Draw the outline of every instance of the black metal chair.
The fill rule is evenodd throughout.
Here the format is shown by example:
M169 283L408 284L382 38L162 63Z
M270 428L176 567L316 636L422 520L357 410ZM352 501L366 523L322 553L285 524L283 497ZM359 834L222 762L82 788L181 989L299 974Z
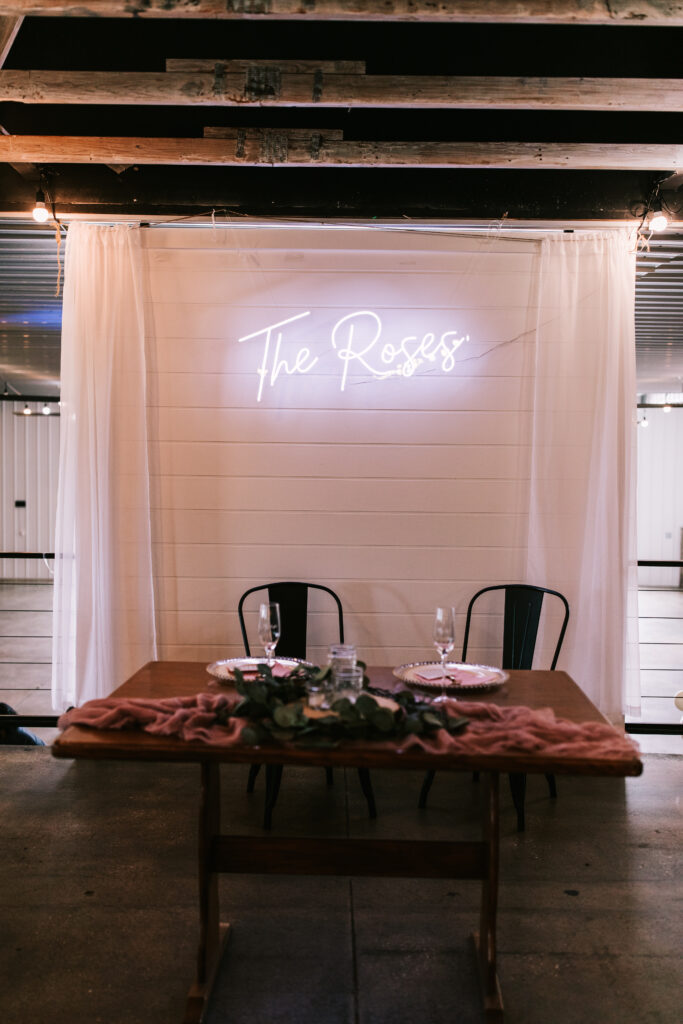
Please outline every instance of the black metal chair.
M505 592L502 669L531 669L533 660L543 601L546 594L559 598L564 607L564 616L550 668L555 669L564 639L570 614L568 602L562 594L551 589L522 584L507 584L487 587L475 593L468 605L462 652L462 662L466 661L473 605L482 594L501 590ZM524 810L526 787L526 773L510 773L509 778L511 792L517 815L518 832L525 829L525 815ZM435 775L435 771L429 771L425 777L419 799L419 807L424 808ZM550 795L553 799L557 796L555 778L552 774L546 774Z
M310 583L287 581L265 584L250 588L241 597L238 606L238 615L246 656L251 656L250 647L244 615L244 603L249 596L260 591L267 591L268 601L280 604L281 634L275 650L276 656L306 659L308 612L308 590L316 590L329 594L336 604L338 623L338 636L340 644L344 642L343 609L338 595L326 586ZM278 796L283 770L283 765L267 765L266 770L266 794L264 816L264 828L270 830L272 823L272 813ZM358 768L358 775L362 791L366 799L370 817L376 818L376 805L368 768ZM250 767L247 788L247 792L252 793L261 765L255 764ZM325 768L328 787L333 784L333 768Z

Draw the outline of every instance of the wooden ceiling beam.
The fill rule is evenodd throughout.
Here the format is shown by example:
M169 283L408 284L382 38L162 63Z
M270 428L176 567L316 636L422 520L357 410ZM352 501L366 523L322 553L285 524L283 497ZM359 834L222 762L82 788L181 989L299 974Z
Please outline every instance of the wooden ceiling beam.
M158 165L386 168L391 167L442 168L613 170L664 171L683 166L683 145L564 143L434 142L385 142L341 141L338 132L221 129L213 133L231 134L229 138L208 137L203 139L51 136L0 136L0 163L33 162L41 164L91 164Z
M683 26L683 2L664 0L0 0L0 16L52 16L191 19L253 19L319 21L323 20L400 21L594 25Z
M0 68L2 68L23 22L23 17L0 17ZM39 175L36 167L31 164L12 164L13 169L19 174L29 180L37 180ZM0 123L0 134L10 134L7 130Z
M32 104L119 104L146 106L283 107L471 109L683 112L683 79L595 78L538 78L470 76L390 76L357 74L289 73L284 65L254 60L245 72L228 72L222 62L217 62L212 73L0 70L0 96L3 101Z
M23 17L0 16L0 69L3 66L23 21Z

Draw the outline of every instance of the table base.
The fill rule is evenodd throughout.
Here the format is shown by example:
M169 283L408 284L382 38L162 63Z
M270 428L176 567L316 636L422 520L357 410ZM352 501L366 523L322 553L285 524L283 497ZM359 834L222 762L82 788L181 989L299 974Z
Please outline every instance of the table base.
M479 879L482 885L479 931L473 936L486 1024L503 1024L503 1005L496 969L496 927L499 851L499 774L494 772L482 773L485 795L482 804L482 841L433 841L291 838L220 835L220 778L218 762L202 761L201 766L202 789L199 819L199 888L200 928L196 979L189 992L183 1024L202 1024L229 931L229 925L219 923L219 873L233 873Z

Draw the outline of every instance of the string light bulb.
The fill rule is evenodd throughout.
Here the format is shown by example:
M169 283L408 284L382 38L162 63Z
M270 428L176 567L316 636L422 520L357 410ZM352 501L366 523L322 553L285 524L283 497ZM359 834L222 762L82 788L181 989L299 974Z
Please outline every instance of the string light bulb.
M51 409L48 403L46 402L45 402L42 407L41 411L43 415L48 416L51 414Z
M648 421L645 415L643 418L639 421L639 425L644 428L648 427L649 425Z
M27 416L31 416L32 415L32 411L28 404L29 403L25 403L24 408L22 411L23 415Z
M48 220L50 215L45 203L45 196L43 190L39 189L36 194L36 198L35 205L32 211L32 215L34 220L39 223L44 223Z
M650 230L654 232L660 232L666 230L669 223L668 218L664 212L663 213L661 202L658 200L653 203L649 226Z

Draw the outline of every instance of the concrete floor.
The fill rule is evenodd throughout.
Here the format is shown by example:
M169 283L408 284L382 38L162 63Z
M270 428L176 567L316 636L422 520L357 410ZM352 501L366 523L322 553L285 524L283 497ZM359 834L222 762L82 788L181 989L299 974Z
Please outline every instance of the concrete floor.
M196 931L195 837L198 770L195 766L73 762L53 760L48 748L0 749L0 1020L5 1024L172 1024L182 1018L184 998L192 979ZM550 802L543 778L529 779L526 834L517 835L506 784L503 799L499 972L509 1024L681 1024L681 827L682 757L647 755L644 776L630 780L558 778L559 800ZM224 914L234 929L207 1024L474 1024L482 1019L468 935L477 922L478 884L473 882L366 880L239 876L221 879ZM421 778L411 773L373 773L380 814L377 823L368 821L355 774L337 771L334 790L325 790L323 771L286 769L275 821L275 832L443 838L476 834L478 788L467 775L438 774L427 812L415 809ZM246 796L244 767L224 766L224 830L259 833L263 791Z

